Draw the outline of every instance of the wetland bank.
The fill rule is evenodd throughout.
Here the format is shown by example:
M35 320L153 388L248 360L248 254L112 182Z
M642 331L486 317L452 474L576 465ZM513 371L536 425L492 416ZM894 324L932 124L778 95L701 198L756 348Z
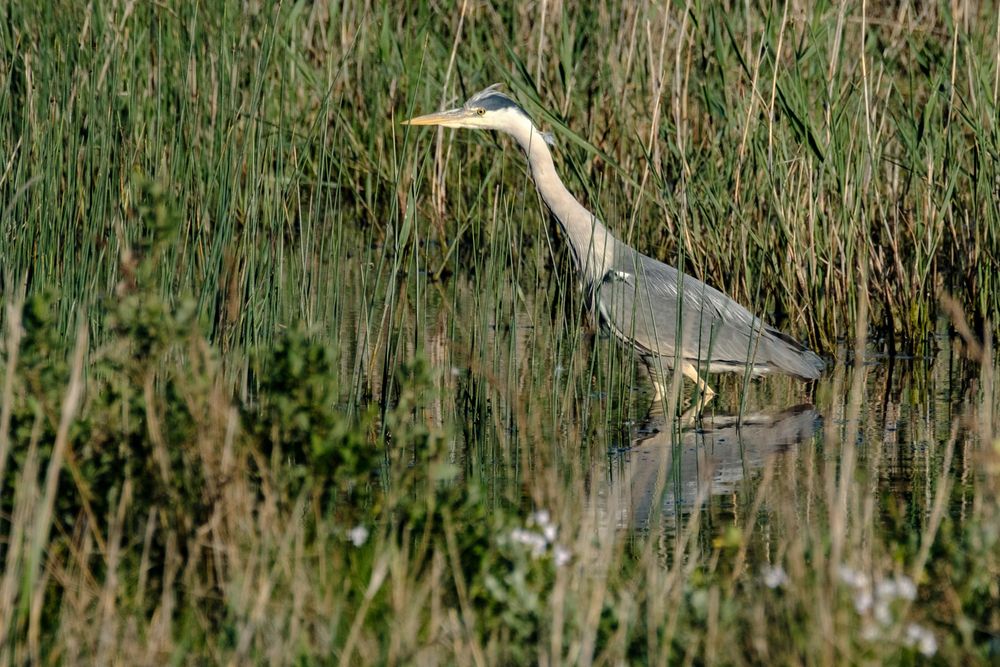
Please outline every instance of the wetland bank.
M1000 435L995 352L1000 247L997 6L989 3L746 5L613 3L593 9L543 2L512 8L461 2L409 8L368 3L238 2L180 5L66 0L36 8L20 2L0 6L0 495L0 661L496 664L993 663L1000 652ZM820 381L716 379L718 395L694 429L672 419L692 393L686 383L659 409L633 356L595 328L578 291L572 262L512 143L502 137L407 131L398 120L457 103L498 78L554 139L557 167L570 190L631 245L717 287L824 355L831 364Z

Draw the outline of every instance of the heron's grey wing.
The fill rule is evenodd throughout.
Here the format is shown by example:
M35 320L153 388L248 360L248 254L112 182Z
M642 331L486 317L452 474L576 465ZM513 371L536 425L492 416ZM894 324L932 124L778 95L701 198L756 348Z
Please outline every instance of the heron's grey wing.
M634 347L642 354L673 357L674 328L669 302L659 303L659 312L655 313L648 307L649 299L640 300L640 281L634 272L612 269L607 272L595 290L594 299L601 324L617 337L621 342ZM658 321L664 330L660 337L650 336L648 332L656 332ZM668 330L670 335L665 335Z
M655 335L646 331L647 345L657 344L663 349L662 336L672 331L679 332L682 340L681 357L699 362L699 367L707 361L710 372L737 371L749 366L752 374L780 371L807 380L818 378L825 366L824 361L793 338L769 326L740 304L713 287L690 276L679 276L677 270L654 259L636 253L626 261L638 268L635 292L639 306L646 309L655 327ZM666 347L674 355L675 343ZM665 309L657 309L657 304L669 304Z
M754 350L753 342L760 336L762 322L746 309L714 288L691 276L681 275L675 268L638 253L627 253L615 262L596 290L595 297L602 322L620 339L633 345L643 353L670 359L676 357L722 365L744 365Z

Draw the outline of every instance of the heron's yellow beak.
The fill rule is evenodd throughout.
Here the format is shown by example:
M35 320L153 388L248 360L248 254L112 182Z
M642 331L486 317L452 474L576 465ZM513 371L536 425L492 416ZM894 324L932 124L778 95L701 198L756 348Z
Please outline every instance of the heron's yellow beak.
M463 108L449 110L420 116L407 120L402 121L402 125L424 126L437 125L449 127L461 127L460 123L471 115L469 111Z

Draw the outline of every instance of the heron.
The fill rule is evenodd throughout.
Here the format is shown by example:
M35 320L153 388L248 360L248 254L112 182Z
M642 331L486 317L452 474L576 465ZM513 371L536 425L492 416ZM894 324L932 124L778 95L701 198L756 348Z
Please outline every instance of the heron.
M778 372L807 381L818 379L826 365L820 357L792 337L767 324L735 300L715 288L629 246L613 234L604 223L573 196L558 175L550 149L551 135L541 132L526 111L495 84L471 96L461 107L411 118L402 124L499 131L510 135L525 154L535 186L567 239L588 306L602 328L610 332L624 345L633 349L649 370L654 389L654 403L664 398L668 374L678 371L695 384L699 397L694 406L700 411L716 394L703 375L727 372L748 373L755 377Z

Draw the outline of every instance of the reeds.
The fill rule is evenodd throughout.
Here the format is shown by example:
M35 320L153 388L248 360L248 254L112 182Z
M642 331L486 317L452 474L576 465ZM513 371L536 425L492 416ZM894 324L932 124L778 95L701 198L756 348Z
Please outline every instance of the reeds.
M949 662L996 660L1000 571L995 333L1000 225L997 184L997 7L966 4L878 6L655 4L398 7L355 3L123 3L0 6L0 331L0 662L308 662L441 664L808 663L908 662L925 653ZM541 124L556 132L562 172L570 187L631 244L717 286L827 354L836 363L811 395L787 379L724 380L714 411L751 413L813 401L824 429L760 457L739 450L742 472L722 496L706 495L714 464L699 457L693 498L682 473L691 441L701 454L721 445L705 433L681 432L671 417L686 393L679 385L665 415L649 417L632 355L593 330L568 259L510 142L450 132L414 134L397 119L457 102L502 79ZM661 426L661 439L634 444L636 423ZM941 303L965 342L950 346ZM910 352L916 359L872 364L885 351ZM651 500L639 521L633 502L640 490Z

